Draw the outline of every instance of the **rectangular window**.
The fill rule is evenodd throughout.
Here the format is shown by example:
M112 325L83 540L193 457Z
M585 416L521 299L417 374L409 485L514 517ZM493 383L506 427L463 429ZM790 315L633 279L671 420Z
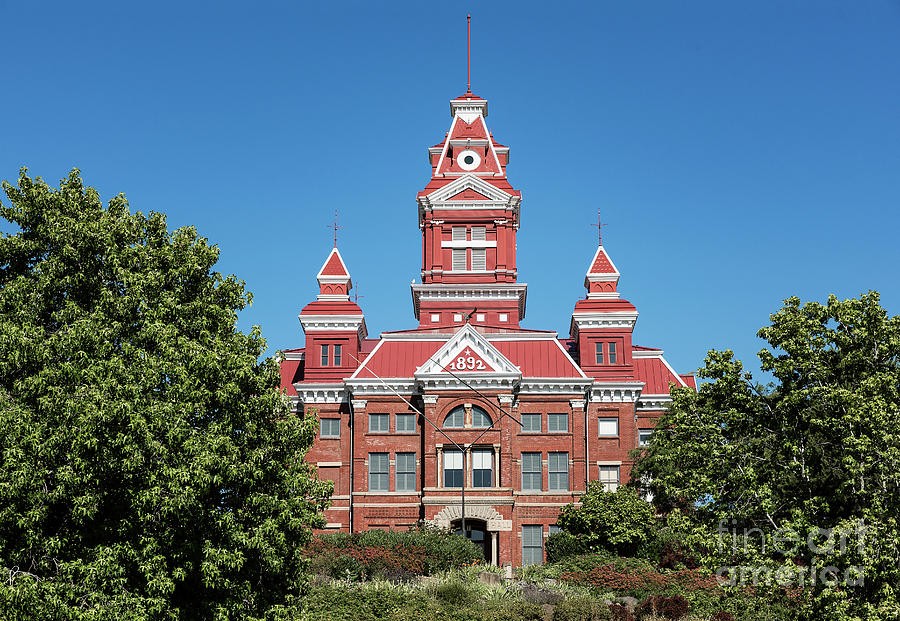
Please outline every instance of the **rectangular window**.
M472 254L472 270L486 270L486 248L474 248L471 250Z
M508 320L508 314L506 313L500 313L498 317L500 322L507 322Z
M395 491L408 491L412 492L416 491L416 483L415 479L416 471L416 453L396 453L395 484Z
M543 529L542 525L522 525L522 562L523 566L543 563L543 550L542 546L543 540Z
M329 360L329 345L321 345L321 366L328 366Z
M369 491L389 491L388 483L389 469L388 453L369 453Z
M436 323L440 321L440 314L436 314L432 313L430 317L431 317L431 321L432 323Z
M596 352L596 364L599 365L604 364L603 342L598 342L595 344Z
M598 433L599 437L618 437L619 433L618 426L618 418L612 417L600 417L598 420Z
M619 486L620 480L620 466L616 465L599 465L599 481L603 486L606 491L615 492Z
M522 487L522 491L542 491L542 474L541 453L535 452L521 453Z
M476 316L476 321L480 322L484 322L485 320L485 314L481 313L477 313Z
M462 453L457 450L447 450L443 452L444 468L444 487L462 487Z
M649 445L653 434L653 429L639 429L638 432L638 446L644 447Z
M559 433L568 432L568 414L554 413L548 413L548 433Z
M395 419L395 433L416 433L416 414L396 414Z
M389 415L379 413L377 414L369 414L369 433L389 433Z
M466 248L454 248L452 251L452 271L466 271Z
M561 530L559 526L555 524L551 525L549 525L548 530L549 528L548 533L549 535L553 535L557 533Z
M325 438L340 438L340 419L336 418L324 418L320 420L320 437Z
M569 469L568 452L551 452L548 456L549 468L548 485L548 489L553 491L569 489Z
M472 241L486 241L486 227L480 227L474 226L471 230L471 237Z
M453 321L456 322L461 322L462 320L462 314L456 313L453 316Z
M473 483L473 487L493 487L493 451L489 449L472 450Z
M458 227L455 226L451 228L452 241L466 241L466 227Z
M521 420L523 424L522 429L523 433L541 433L542 414L538 413L526 413L521 415Z
M610 342L608 345L608 352L609 364L616 364L617 358L616 343Z
M333 358L334 362L334 366L339 367L342 363L342 345L336 344L334 347L334 356Z

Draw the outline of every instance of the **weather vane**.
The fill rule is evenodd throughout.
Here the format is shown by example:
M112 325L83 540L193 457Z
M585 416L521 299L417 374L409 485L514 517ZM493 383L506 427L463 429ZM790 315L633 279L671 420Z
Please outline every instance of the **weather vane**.
M337 234L339 228L344 228L343 225L338 225L338 212L339 211L335 210L334 219L334 225L326 225L327 228L332 228L334 231L334 247L337 248Z
M598 220L596 224L590 225L598 228L598 245L602 245L602 226L608 226L608 223L602 223L600 215L600 211L598 208Z

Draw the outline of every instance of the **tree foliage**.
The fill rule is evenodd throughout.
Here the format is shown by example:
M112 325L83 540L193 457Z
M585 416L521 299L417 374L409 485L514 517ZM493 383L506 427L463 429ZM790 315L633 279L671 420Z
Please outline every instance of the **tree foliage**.
M855 299L839 300L832 295L825 305L790 297L759 334L771 347L760 352L761 368L774 376L776 382L767 389L756 384L730 351L710 351L700 375L706 381L698 391L674 388L672 409L660 420L648 451L636 466L637 476L649 479L659 507L681 507L711 533L726 531L718 546L724 557L761 560L816 569L832 565L840 571L841 585L805 584L804 593L812 593L811 614L820 618L896 618L900 613L900 400L900 317L889 317L874 291ZM842 581L852 566L864 569L864 584L847 585ZM838 532L848 538L845 549L828 550L829 528L832 540L839 542ZM775 540L787 536L795 541Z
M606 491L602 484L593 481L580 499L581 506L576 508L572 503L562 508L557 521L559 527L577 538L584 551L593 550L608 550L624 555L633 555L639 546L650 539L655 520L654 511L650 504L641 499L635 491L626 487L620 487L614 492Z
M116 196L104 207L94 189L84 187L76 169L55 189L21 171L17 186L3 183L10 204L0 205L0 214L18 230L0 237L0 559L3 570L0 603L8 618L256 618L280 616L304 590L304 562L301 553L330 491L301 460L315 435L316 417L289 415L273 359L258 361L266 346L257 326L247 335L235 329L237 313L252 300L239 279L212 271L219 253L191 227L169 232L162 213L131 213L124 196Z

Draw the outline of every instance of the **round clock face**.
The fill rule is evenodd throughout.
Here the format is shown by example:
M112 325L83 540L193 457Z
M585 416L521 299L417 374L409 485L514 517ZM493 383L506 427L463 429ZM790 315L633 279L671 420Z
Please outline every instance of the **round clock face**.
M459 153L456 159L458 165L464 170L468 171L475 170L481 164L481 158L478 153L470 149L466 149Z

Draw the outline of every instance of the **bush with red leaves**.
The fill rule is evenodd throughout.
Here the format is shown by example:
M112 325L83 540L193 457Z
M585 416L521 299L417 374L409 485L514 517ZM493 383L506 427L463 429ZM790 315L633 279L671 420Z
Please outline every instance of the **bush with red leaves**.
M680 619L689 613L690 606L689 602L683 597L679 595L669 596L653 595L643 602L637 607L636 612L640 618L652 615L660 615L668 619Z

